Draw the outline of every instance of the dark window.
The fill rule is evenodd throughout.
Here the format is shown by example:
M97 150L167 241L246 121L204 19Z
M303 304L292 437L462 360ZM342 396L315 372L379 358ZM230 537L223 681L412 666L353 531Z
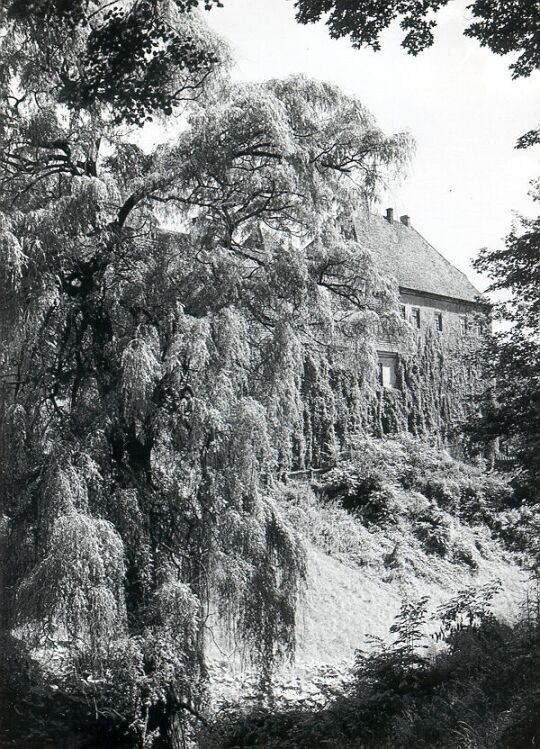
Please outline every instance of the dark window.
M401 305L401 315L404 320L408 319L407 318L407 314L406 305Z
M466 315L460 315L460 331L462 335L467 335L468 333L469 327L469 323L468 319Z
M411 309L411 315L413 324L416 328L420 328L421 327L421 323L420 308L415 307Z
M481 319L476 318L474 324L474 333L475 335L480 336L484 335L485 331L485 324L483 320Z
M436 312L435 315L435 327L437 331L441 332L443 329L443 317L441 312Z

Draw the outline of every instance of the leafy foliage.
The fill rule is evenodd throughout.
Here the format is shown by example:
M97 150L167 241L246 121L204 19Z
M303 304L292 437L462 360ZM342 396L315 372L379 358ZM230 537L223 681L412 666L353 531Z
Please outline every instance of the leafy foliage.
M504 249L492 251L484 249L476 261L477 269L487 273L492 279L491 290L502 293L503 299L494 307L497 318L505 322L506 329L492 336L484 353L491 381L484 394L481 419L468 430L474 440L483 444L501 438L508 449L510 467L517 472L516 481L524 498L537 502L540 473L540 445L538 436L540 431L540 349L537 335L540 310L540 224L538 220L520 219L519 223L507 237ZM538 190L535 194L536 201L540 197Z
M396 319L397 289L382 277L341 220L354 206L373 197L387 174L405 164L410 142L405 135L386 137L363 106L334 87L301 79L240 86L187 61L185 47L174 53L177 35L196 40L211 58L221 46L197 20L179 6L139 2L104 9L86 26L77 15L95 7L85 3L69 11L61 4L37 3L27 23L13 4L2 39L0 198L4 284L12 301L11 316L3 330L2 377L11 382L2 434L7 456L0 506L9 550L2 567L3 632L19 640L18 657L28 665L48 652L60 652L60 663L42 678L50 684L62 674L62 694L86 699L88 681L98 714L128 733L139 746L178 740L188 717L199 716L205 701L207 621L217 613L259 668L266 689L274 663L294 652L296 600L305 574L304 550L296 531L284 515L277 477L317 455L338 451L340 438L333 429L337 411L324 420L309 421L313 401L323 404L333 373L349 378L358 389L371 393L377 375L370 340L381 316ZM154 109L166 112L165 98L153 98L152 87L159 77L162 96L169 97L174 76L180 79L181 97L194 99L182 125L167 143L145 155L124 129ZM161 19L176 18L174 37L159 40ZM116 42L125 31L134 43L121 51ZM305 385L308 365L317 376L307 393ZM101 88L101 75L112 81L110 90Z
M540 281L540 219L520 218L506 239L505 248L492 251L484 247L475 263L478 270L489 274L492 279L490 290L510 293L512 295L501 301L497 310L498 314L518 326L520 332L534 334L537 329L538 318L540 314L540 300L538 292ZM540 201L540 186L532 194L533 200Z
M482 465L476 466L454 459L447 453L407 435L395 438L377 439L366 437L357 437L350 452L349 460L322 475L318 482L318 487L325 501L336 502L366 523L382 526L396 524L400 516L410 513L414 516L414 532L425 540L428 545L433 542L432 551L440 550L444 555L450 548L448 518L458 517L466 523L477 522L485 523L494 529L502 513L516 506L517 501L510 486L497 475L487 475ZM421 494L424 500L417 506L410 499L404 500L403 491L411 497Z
M530 76L540 65L540 45L538 39L538 30L540 26L540 12L536 3L526 0L516 3L507 3L500 0L484 0L472 4L470 9L474 20L465 31L466 35L479 40L482 46L488 46L490 50L497 54L517 53L517 58L510 66L514 78Z
M91 69L104 81L106 71L119 53L118 62L127 63L126 70L134 71L142 65L154 66L154 55L143 56L150 51L148 39L152 38L166 46L171 41L169 25L162 22L160 15L164 4L158 0L131 0L126 9L120 2L45 0L35 0L30 3L12 0L7 5L7 15L34 30L40 24L62 23L72 30L90 28L84 67ZM430 0L424 4L413 0L373 1L360 6L353 0L295 0L298 22L305 24L324 20L334 38L349 37L355 47L367 45L380 50L380 34L398 18L405 35L401 45L414 56L433 44L437 13L448 4L448 0ZM511 66L514 77L528 76L539 66L540 56L537 34L540 21L537 4L532 0L508 3L503 0L476 0L467 7L473 20L463 32L498 54L518 53L518 58ZM208 10L223 3L218 0L174 0L173 4L182 14L201 5ZM177 59L180 64L188 64L188 59L204 67L206 61L204 56L198 57L188 45L182 48L172 44L170 50L174 56L181 51L186 55ZM126 33L131 42L129 52L121 52L118 45L119 32Z
M432 45L434 40L433 31L436 25L436 13L448 4L448 0L431 0L425 3L419 3L414 0L397 0L386 2L380 0L359 4L353 0L296 0L298 20L302 23L312 23L324 18L333 38L349 36L354 46L370 45L375 50L380 49L380 33L399 17L401 27L405 34L401 45L410 53L415 55ZM540 64L540 50L538 39L540 16L537 3L532 0L508 3L503 0L476 0L467 7L473 21L464 31L465 35L476 39L496 54L518 53L517 60L511 64L514 77L529 76Z
M538 709L540 690L538 675L539 640L537 618L524 616L514 627L496 621L488 609L494 586L483 589L463 591L441 609L445 647L432 657L422 656L414 644L421 630L417 625L425 620L425 601L404 603L393 628L398 640L394 646L387 646L369 655L358 654L352 680L347 688L318 710L291 708L279 711L228 712L216 719L202 744L206 749L231 748L237 746L277 749L288 747L339 747L377 749L390 746L402 749L413 747L463 749L467 747L511 749L538 745Z
M194 97L223 56L223 51L189 12L196 7L197 2L173 0L132 0L128 3L87 0L66 3L61 0L45 0L29 3L14 0L4 8L4 17L9 24L13 43L13 62L19 57L16 47L22 44L31 52L27 74L36 63L47 71L59 101L76 110L107 106L109 114L115 121L140 125L153 114L168 114L183 101ZM67 34L72 43L66 47L64 43Z

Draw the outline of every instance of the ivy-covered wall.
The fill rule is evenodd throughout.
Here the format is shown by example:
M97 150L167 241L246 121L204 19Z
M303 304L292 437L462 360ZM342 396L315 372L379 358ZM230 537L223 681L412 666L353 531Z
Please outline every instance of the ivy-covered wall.
M456 427L474 410L474 395L478 386L476 368L466 363L467 354L460 350L451 348L446 341L430 331L426 336L416 336L413 350L398 355L396 366L396 387L392 389L381 387L379 393L378 423L375 430L383 434L407 430L414 435L431 434L441 437L445 441L452 438Z
M418 436L424 435L437 442L455 446L459 441L457 428L475 412L477 395L483 386L481 369L477 354L489 325L487 308L482 305L402 291L400 295L403 319L401 328L380 326L371 346L367 344L359 356L358 366L344 364L335 357L307 354L305 359L302 392L304 401L303 434L299 440L294 463L296 469L329 465L347 452L348 446L358 433L368 433L379 436L406 431ZM382 384L379 365L383 359L394 366L392 386ZM420 327L418 327L414 309L420 309Z
M482 373L477 354L489 325L488 312L486 306L401 291L402 311L407 321L410 333L408 338L394 346L396 357L395 388L379 387L379 404L376 429L383 433L408 431L416 435L428 434L450 443L456 437L456 428L472 414L476 407L476 397L482 386ZM385 341L377 343L378 350L385 350Z

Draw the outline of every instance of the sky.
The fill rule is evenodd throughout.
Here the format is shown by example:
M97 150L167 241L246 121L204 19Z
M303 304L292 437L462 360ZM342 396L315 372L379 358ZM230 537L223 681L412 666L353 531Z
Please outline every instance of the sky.
M402 32L397 25L382 34L382 51L354 50L347 40L332 40L324 23L302 27L295 21L292 0L225 0L224 5L205 14L207 22L231 45L236 62L232 75L237 80L258 81L299 73L339 85L345 93L358 96L387 133L408 130L416 140L416 151L407 178L384 195L378 210L384 214L386 207L394 207L396 217L407 213L416 229L456 266L467 273L482 291L489 282L472 271L470 262L481 247L498 248L510 228L514 211L533 216L534 206L527 196L530 181L540 176L539 147L520 151L513 149L517 138L540 122L540 73L513 82L508 66L512 59L497 56L461 34L468 18L465 1L453 0L440 14L433 47L415 58L407 54L400 45Z

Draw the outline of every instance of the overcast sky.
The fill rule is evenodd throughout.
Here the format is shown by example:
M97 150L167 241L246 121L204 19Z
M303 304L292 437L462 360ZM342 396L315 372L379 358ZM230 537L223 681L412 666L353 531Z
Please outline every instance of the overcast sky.
M414 59L400 47L401 31L396 26L382 36L382 52L353 50L348 40L331 40L325 25L301 26L294 21L294 6L290 0L225 0L224 7L205 14L211 26L231 43L237 63L232 75L237 79L254 81L300 73L339 85L346 93L358 95L386 132L409 130L417 142L417 150L407 180L384 197L380 210L393 205L397 215L409 214L415 227L441 252L485 289L486 282L473 274L469 263L481 246L497 247L511 225L513 211L532 214L532 203L527 197L530 180L539 176L539 148L517 151L513 148L516 138L540 122L540 73L526 80L512 81L507 58L498 57L461 34L467 19L466 3L456 0L440 13L435 46Z

